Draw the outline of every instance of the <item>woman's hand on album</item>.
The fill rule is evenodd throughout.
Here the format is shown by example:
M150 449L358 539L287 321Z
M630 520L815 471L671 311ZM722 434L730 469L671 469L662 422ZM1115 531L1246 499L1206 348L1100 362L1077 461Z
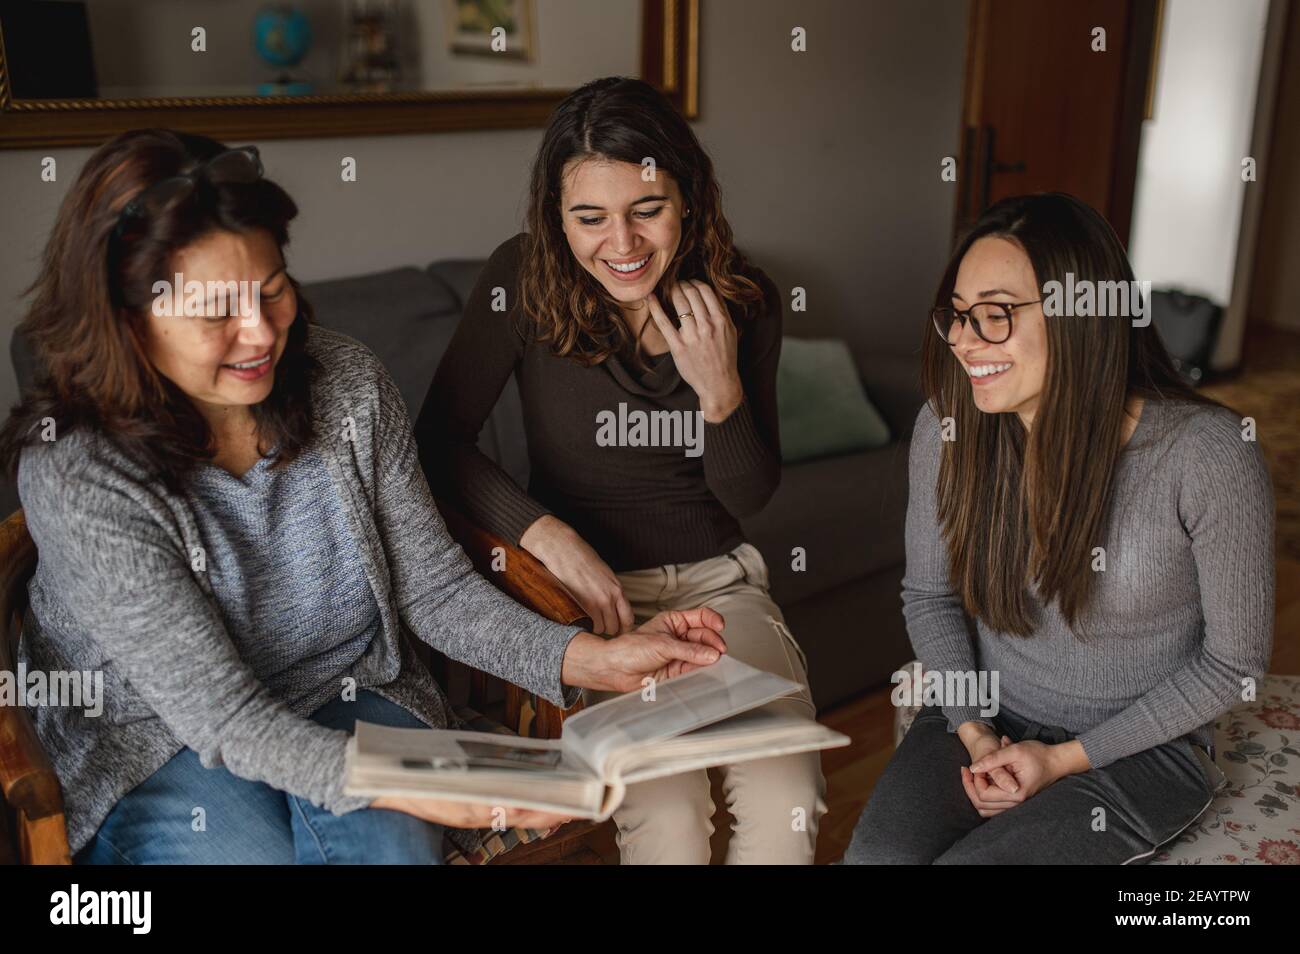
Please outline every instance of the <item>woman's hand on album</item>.
M547 830L568 822L572 818L554 813L469 802L461 802L430 798L380 797L371 802L370 808L398 811L426 821L454 828L528 828L538 830Z
M540 560L568 591L592 620L593 630L597 634L616 635L630 629L634 622L633 612L613 571L572 527L552 515L542 516L527 528L520 540L521 546Z
M659 682L715 663L727 649L722 634L725 622L721 614L707 607L662 612L634 629L615 638L607 639L588 633L578 633L570 642L563 661L561 678L565 684L603 691L627 692L643 688L647 679Z
M715 424L725 420L743 400L743 389L737 369L737 331L729 313L712 288L702 281L688 280L673 285L669 294L681 326L676 328L653 293L647 299L651 317L667 341L681 378L697 393L705 420Z

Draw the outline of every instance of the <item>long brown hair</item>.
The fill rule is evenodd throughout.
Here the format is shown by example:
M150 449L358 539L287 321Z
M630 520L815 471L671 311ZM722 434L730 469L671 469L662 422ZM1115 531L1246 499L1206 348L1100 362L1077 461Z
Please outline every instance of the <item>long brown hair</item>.
M208 137L154 129L125 132L98 148L87 161L61 207L45 249L38 277L28 291L34 298L18 329L34 349L39 370L34 388L12 411L0 432L0 462L12 475L24 446L38 439L37 429L45 418L53 419L57 436L81 427L98 430L175 492L196 462L213 458L216 450L205 418L179 388L155 369L143 348L146 316L155 281L171 279L171 254L210 232L265 229L283 250L297 208L285 191L269 180L214 184L205 181L188 197L122 234L114 235L122 208L147 186L188 171L226 148ZM260 442L278 446L276 466L292 461L312 438L310 376L316 365L304 349L311 307L297 294L298 310L268 398L252 408Z
M734 247L732 230L723 214L720 190L709 158L686 121L656 88L636 78L610 77L588 83L567 96L555 110L533 163L527 219L528 238L521 263L520 314L536 340L549 344L554 353L592 365L632 344L618 304L573 257L563 230L560 206L563 171L572 158L597 157L640 165L646 156L655 159L656 169L672 175L691 214L683 219L680 245L655 289L662 298L674 283L685 278L705 280L723 300L736 305L742 317L753 316L764 296L743 255Z
M1086 605L1092 582L1091 562L1109 514L1113 474L1122 449L1127 396L1213 403L1184 385L1152 325L1140 327L1122 316L1046 318L1047 366L1033 424L1028 434L1017 413L983 413L973 403L969 379L930 321L926 323L922 359L922 388L937 417L954 420L957 439L943 442L937 488L938 516L946 542L951 580L968 612L996 631L1026 636L1034 631L1028 585L1032 580L1044 605L1055 599L1065 619L1073 626ZM935 307L949 306L961 260L977 239L993 235L1017 243L1028 255L1040 289L1051 280L1066 284L1066 274L1096 283L1133 281L1133 272L1118 237L1100 214L1071 195L1052 193L1009 198L989 208L956 247L937 292Z

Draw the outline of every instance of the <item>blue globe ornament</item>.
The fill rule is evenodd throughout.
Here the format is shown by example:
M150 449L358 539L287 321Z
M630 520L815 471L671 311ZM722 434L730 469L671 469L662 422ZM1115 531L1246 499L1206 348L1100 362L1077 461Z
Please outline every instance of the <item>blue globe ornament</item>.
M298 65L310 50L312 35L309 21L302 12L288 5L267 6L259 11L253 20L253 39L256 52L266 63L283 71ZM258 91L264 95L296 95L311 92L311 83L296 79L283 72L275 82L261 84Z

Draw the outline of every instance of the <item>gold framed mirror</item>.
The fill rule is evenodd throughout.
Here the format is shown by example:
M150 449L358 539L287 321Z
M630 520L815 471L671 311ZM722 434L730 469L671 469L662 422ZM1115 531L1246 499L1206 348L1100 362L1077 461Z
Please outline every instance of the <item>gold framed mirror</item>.
M0 149L96 144L128 128L163 126L233 140L396 134L543 126L557 103L575 86L603 75L637 75L661 89L688 119L699 115L699 0L301 0L297 2L165 0L6 0L0 4Z

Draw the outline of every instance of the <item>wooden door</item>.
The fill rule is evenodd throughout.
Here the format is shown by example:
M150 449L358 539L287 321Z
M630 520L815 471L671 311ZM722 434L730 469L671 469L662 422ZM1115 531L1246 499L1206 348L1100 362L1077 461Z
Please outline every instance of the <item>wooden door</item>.
M1158 9L1156 0L971 0L957 228L970 224L986 207L1007 196L1043 191L1067 191L1094 206L1110 220L1122 240L1127 243L1142 119L1145 113ZM1104 30L1104 50L1095 49L1103 38L1095 31Z

